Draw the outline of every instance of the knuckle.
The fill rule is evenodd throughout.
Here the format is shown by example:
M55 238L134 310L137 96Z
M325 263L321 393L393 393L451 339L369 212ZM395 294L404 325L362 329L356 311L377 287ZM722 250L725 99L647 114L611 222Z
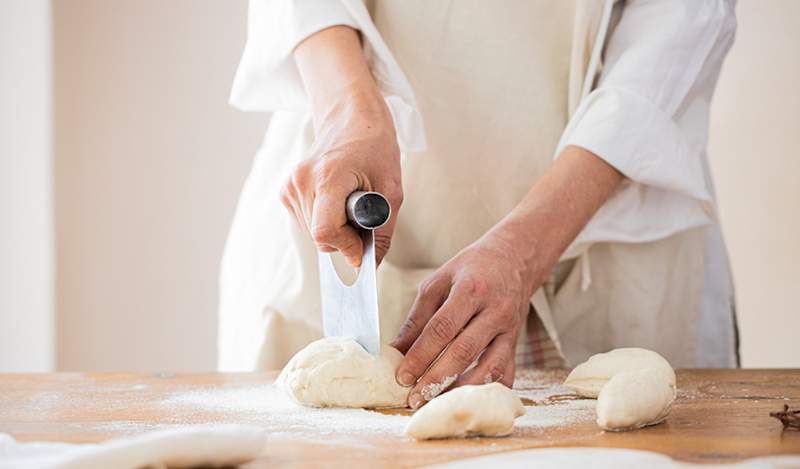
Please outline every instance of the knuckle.
M301 193L305 191L307 186L306 182L306 178L301 174L296 172L292 174L290 180L292 185Z
M474 339L468 336L462 337L451 345L451 352L454 358L461 364L470 364L478 352L478 344Z
M420 330L420 325L417 319L416 319L413 314L409 316L401 327L400 334L403 335L409 334L408 335L414 334L415 332Z
M448 342L455 336L456 330L456 326L453 320L446 316L442 315L443 316L438 316L431 320L430 325L431 332L436 340L443 342Z
M496 381L502 379L505 372L506 366L505 361L498 359L494 359L488 366L488 373L493 381Z
M384 196L386 196L392 202L393 206L398 207L401 205L404 199L404 194L401 182L397 180L392 179L384 184L381 190Z
M467 273L461 280L460 278L461 287L465 293L473 297L483 297L489 294L491 289L488 281L481 277Z
M404 371L409 373L414 376L415 379L418 379L420 375L425 369L420 359L418 359L416 355L412 353L408 353L404 358L403 367Z
M292 171L290 176L290 180L294 183L298 181L304 180L308 177L312 163L312 159L303 160L296 164Z
M435 281L435 277L430 276L432 277L428 277L421 282L418 287L418 296L424 296L430 294L433 290L434 285Z
M337 164L337 160L332 158L324 158L315 165L314 170L314 174L318 185L323 186L335 179L338 172L339 164Z
M312 228L311 233L312 238L316 244L329 244L333 243L336 239L337 235L337 229L333 227L325 225L317 225Z
M515 318L516 314L516 309L512 300L504 299L500 301L496 310L496 314L501 321L511 321Z
M291 203L291 198L289 194L288 188L289 187L285 185L281 187L280 194L279 193L280 200L283 204L284 206L289 207Z

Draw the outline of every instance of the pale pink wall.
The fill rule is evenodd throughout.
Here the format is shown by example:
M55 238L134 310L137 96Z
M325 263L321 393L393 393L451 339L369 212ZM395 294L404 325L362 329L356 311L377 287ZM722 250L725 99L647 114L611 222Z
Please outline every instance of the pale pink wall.
M58 265L58 368L66 370L210 370L215 367L217 277L218 263L238 193L265 128L265 116L237 112L226 104L229 88L245 38L246 1L210 0L72 0L54 2L55 88L55 165Z
M712 112L710 154L712 169L716 180L722 222L731 255L739 309L743 365L753 367L800 367L800 357L797 334L800 329L800 185L800 2L793 0L739 0L737 10L739 25L736 42L723 69Z

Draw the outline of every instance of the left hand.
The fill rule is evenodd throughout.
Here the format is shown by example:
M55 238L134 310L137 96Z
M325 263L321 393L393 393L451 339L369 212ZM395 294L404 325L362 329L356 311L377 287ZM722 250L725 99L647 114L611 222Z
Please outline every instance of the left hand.
M392 345L406 355L397 371L397 379L400 384L414 387L409 396L409 405L416 409L452 385L479 384L499 381L511 388L514 379L516 342L520 328L525 321L530 307L530 299L537 284L523 258L514 251L513 240L489 231L485 236L463 250L424 281L420 286L417 297L406 321ZM465 369L479 357L477 365L465 373Z

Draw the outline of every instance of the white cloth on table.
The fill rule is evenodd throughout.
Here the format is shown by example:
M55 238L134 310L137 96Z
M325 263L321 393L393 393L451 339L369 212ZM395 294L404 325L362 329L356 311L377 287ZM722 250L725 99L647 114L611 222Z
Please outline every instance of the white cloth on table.
M230 425L191 426L149 432L141 435L116 439L94 444L77 444L53 442L19 442L9 435L0 433L0 469L134 469L146 467L166 468L182 468L202 466L220 467L241 464L251 461L260 455L266 442L266 435L263 429L251 426L230 424Z

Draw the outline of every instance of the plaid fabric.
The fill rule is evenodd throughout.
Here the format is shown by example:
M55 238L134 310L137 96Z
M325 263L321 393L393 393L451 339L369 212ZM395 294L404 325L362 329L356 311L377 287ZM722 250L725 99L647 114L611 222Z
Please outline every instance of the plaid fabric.
M565 367L566 361L547 332L539 316L532 307L527 319L525 334L523 334L517 344L516 351L516 366L518 369L523 368L560 368Z

